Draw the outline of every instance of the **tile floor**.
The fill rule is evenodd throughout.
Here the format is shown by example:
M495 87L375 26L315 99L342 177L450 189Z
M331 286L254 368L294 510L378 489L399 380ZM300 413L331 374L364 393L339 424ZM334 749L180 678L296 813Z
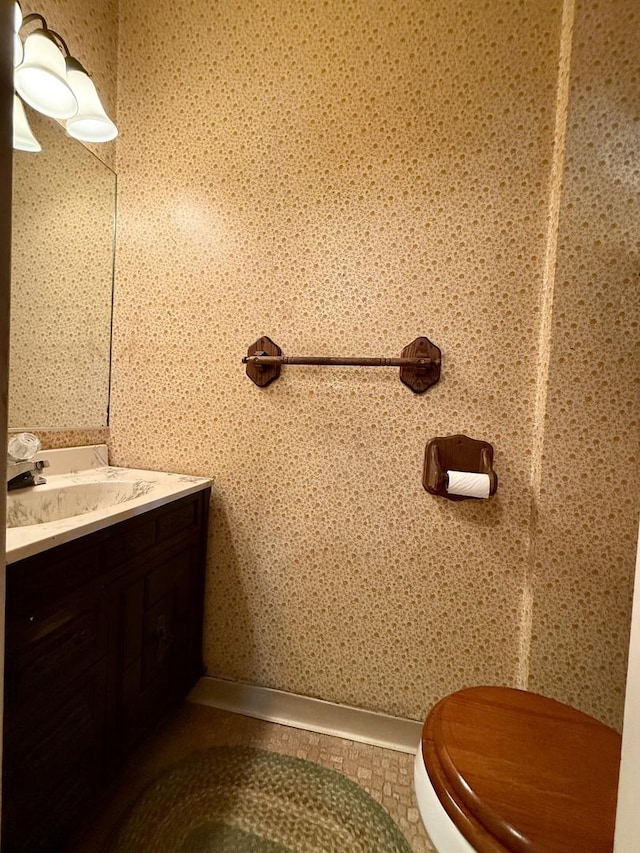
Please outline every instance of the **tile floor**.
M142 747L126 767L110 795L102 812L97 816L88 832L71 847L69 853L102 853L112 833L144 787L163 770L194 751L217 745L250 745L310 760L341 772L360 785L385 808L397 824L415 853L434 853L421 823L413 790L413 756L340 738L288 727L186 702Z

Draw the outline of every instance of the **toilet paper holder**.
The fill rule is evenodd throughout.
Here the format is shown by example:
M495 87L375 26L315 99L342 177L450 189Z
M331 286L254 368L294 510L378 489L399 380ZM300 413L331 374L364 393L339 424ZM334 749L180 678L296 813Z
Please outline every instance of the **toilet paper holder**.
M426 445L423 470L423 486L430 493L454 501L467 500L466 496L448 494L447 489L447 471L452 470L488 474L490 483L489 496L495 495L499 479L493 468L493 446L488 442L471 438L462 433L450 436L432 438Z

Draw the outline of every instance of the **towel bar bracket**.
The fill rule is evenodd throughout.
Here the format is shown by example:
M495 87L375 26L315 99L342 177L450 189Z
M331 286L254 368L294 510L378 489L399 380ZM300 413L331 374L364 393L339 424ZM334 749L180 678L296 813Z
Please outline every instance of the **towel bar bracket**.
M422 336L416 338L402 350L401 356L406 359L428 359L429 363L425 366L401 366L399 372L400 381L417 394L423 393L439 381L441 368L441 350L427 338Z
M265 387L277 379L280 375L281 367L279 363L273 364L262 364L250 361L246 361L246 374L258 387ZM279 346L272 341L269 337L263 336L250 345L248 349L247 358L254 356L282 356L282 351Z
M243 360L246 365L247 376L259 387L265 387L278 378L283 364L301 365L389 367L394 366L399 367L399 379L416 394L423 393L440 380L441 352L427 337L418 337L403 349L400 357L384 358L354 357L294 356L284 356L279 346L267 336L263 336L252 344Z

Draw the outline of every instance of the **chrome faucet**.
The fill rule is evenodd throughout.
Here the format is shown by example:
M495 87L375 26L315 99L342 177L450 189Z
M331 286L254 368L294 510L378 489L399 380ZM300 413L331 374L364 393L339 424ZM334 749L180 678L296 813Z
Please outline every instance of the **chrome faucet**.
M7 460L7 489L11 490L25 487L38 485L46 483L46 479L40 475L40 472L50 464L47 460L30 460L18 462L14 462Z

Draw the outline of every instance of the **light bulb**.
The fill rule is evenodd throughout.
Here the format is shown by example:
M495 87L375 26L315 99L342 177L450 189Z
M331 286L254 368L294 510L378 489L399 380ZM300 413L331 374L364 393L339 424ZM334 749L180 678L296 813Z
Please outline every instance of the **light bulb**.
M78 109L77 99L66 81L66 69L64 56L52 38L48 36L44 30L37 30L28 36L24 45L24 58L22 63L16 70L14 76L15 89L25 102L43 114L58 119L68 119L75 115Z
M42 150L29 125L23 105L18 96L14 94L13 107L13 148L17 150L32 152L39 152Z

